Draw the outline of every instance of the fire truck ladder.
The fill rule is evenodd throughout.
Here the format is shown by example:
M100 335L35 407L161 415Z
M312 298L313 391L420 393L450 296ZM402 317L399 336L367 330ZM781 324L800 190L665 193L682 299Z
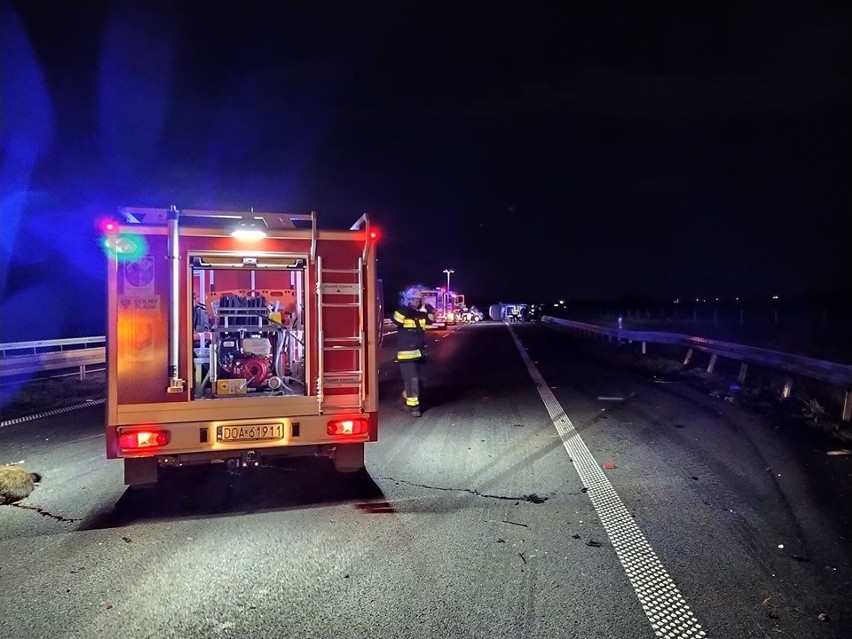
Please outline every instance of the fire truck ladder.
M363 410L365 399L365 349L366 341L364 321L363 259L359 257L357 269L322 269L322 256L317 256L317 294L319 310L318 316L319 358L317 389L319 412L323 413L326 409L339 410ZM358 335L334 335L326 333L323 324L323 308L349 308L358 310ZM353 370L325 372L325 356L327 352L357 351L358 368ZM357 403L351 402L351 395L325 395L325 388L354 388L358 388ZM341 275L356 276L357 282L325 281L325 274L334 276ZM343 297L349 299L356 297L357 301L326 301L326 296ZM347 403L337 402L331 399L336 397L347 398Z

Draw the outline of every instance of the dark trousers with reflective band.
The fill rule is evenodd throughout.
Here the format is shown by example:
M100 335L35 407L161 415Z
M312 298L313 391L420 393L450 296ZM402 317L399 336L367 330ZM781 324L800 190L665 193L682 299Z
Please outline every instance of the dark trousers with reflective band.
M404 385L404 394L407 408L412 409L419 408L420 404L419 398L420 394L420 382L421 360L408 360L406 361L399 361L400 370Z

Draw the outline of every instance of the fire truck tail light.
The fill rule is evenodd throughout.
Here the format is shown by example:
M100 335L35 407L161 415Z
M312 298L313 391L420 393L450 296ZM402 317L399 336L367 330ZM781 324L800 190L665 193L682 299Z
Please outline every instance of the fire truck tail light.
M360 418L329 421L327 425L327 433L330 435L362 435L368 433L368 420Z
M170 440L170 433L166 430L135 430L133 431L119 433L119 446L123 451L145 449L166 446Z

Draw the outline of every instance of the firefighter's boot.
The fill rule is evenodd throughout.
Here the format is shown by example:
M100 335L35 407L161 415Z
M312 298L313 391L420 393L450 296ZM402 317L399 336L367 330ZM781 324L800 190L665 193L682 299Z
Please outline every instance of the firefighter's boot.
M419 400L418 396L410 396L403 392L405 399L406 408L410 415L414 417L420 417L421 415Z

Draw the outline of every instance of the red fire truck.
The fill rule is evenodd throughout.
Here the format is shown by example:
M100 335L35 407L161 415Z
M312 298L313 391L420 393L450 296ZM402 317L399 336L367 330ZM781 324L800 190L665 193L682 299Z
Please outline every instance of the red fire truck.
M364 444L378 439L377 368L382 319L381 284L376 275L376 233L365 214L349 230L319 230L315 215L168 209L122 208L120 219L105 224L105 245L109 256L108 287L106 457L124 459L124 482L129 485L156 483L160 468L203 463L223 463L232 468L260 465L265 459L289 455L329 456L340 473L364 468Z

